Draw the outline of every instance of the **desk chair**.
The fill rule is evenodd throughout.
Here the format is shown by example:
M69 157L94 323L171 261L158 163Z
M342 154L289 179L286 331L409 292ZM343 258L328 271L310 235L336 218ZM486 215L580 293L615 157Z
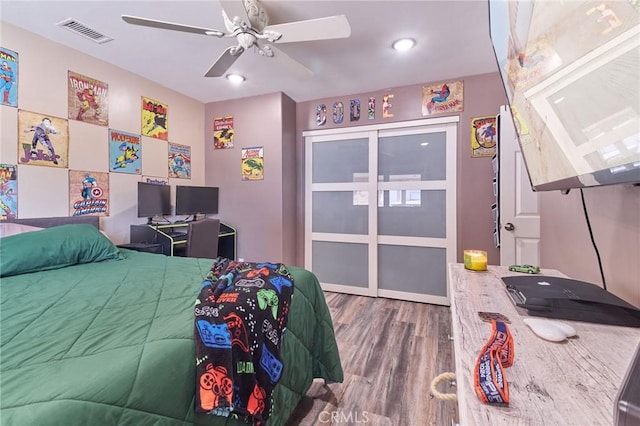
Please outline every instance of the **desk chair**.
M215 259L218 255L218 243L220 227L220 219L203 219L194 222L190 222L188 226L186 252L186 257L191 257Z

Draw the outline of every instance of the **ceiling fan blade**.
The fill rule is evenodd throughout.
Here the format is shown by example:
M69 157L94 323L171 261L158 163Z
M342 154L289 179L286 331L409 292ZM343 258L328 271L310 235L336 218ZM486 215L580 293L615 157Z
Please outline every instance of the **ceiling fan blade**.
M272 45L268 45L269 50L273 51L273 56L270 58L274 60L282 67L294 77L299 80L306 80L311 78L315 74L311 70L285 53L281 50Z
M122 19L127 23L136 25L184 32L221 37L225 35L225 33L219 30L185 25L163 21L144 18L126 15L122 15Z
M351 31L350 25L345 15L335 16L287 23L267 26L263 31L274 31L283 35L277 42L283 43L342 38L350 37Z
M248 17L247 12L244 5L244 0L221 0L220 3L223 10L231 21L237 16L240 20L249 23L250 21Z
M205 77L219 77L223 75L233 64L239 57L244 50L243 48L239 48L236 46L231 46L224 51L218 58L205 75Z

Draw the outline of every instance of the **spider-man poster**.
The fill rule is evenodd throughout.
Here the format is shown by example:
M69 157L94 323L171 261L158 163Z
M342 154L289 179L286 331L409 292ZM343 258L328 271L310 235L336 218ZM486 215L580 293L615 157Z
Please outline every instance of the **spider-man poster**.
M423 86L422 93L422 116L463 111L463 81L456 81L454 82L446 82Z

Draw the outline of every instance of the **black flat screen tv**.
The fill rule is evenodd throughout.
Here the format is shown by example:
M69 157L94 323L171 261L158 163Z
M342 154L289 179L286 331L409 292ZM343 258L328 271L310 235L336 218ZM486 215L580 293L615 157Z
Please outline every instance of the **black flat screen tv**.
M176 186L176 215L217 214L219 205L219 188L206 186Z
M561 190L615 184L640 183L640 12L637 1L600 1L489 0L490 37L532 188L536 191Z
M137 211L138 217L144 217L148 218L148 223L152 223L152 218L156 216L171 215L171 206L170 187L169 185L138 182L138 193L137 202L138 200Z

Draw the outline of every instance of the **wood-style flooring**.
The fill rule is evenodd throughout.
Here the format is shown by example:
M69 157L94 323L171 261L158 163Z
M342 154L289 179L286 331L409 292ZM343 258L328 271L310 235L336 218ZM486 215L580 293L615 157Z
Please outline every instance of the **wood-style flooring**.
M448 339L451 334L451 315L448 307L380 298L375 298L324 292L332 317L344 373L344 383L325 384L321 381L315 381L288 421L287 426L332 424L337 425L358 425L419 426L428 425L449 426L457 417L456 402L446 402L430 397L430 383L440 373L454 371L453 343ZM437 387L440 393L454 393L456 389L446 382Z

